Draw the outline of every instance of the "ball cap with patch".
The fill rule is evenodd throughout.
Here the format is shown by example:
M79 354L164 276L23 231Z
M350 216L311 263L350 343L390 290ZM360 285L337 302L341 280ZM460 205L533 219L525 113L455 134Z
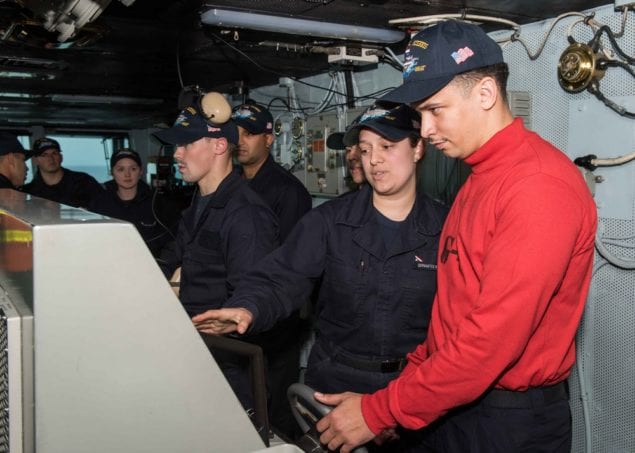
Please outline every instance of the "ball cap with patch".
M383 137L394 142L400 141L414 133L419 133L420 129L420 115L406 104L401 104L391 109L386 109L376 105L369 107L361 116L358 122L350 127L344 135L343 142L348 146L359 143L359 134L361 129L366 128L373 130Z
M404 53L403 84L386 95L380 100L401 103L412 103L426 99L446 86L456 75L476 69L504 62L501 47L482 30L480 26L455 20L448 20L427 28L419 32L411 39Z
M139 154L135 151L131 149L127 148L122 148L115 152L111 157L110 161L110 165L111 171L120 159L128 158L136 162L139 167L142 167L142 162Z
M172 145L185 145L196 141L204 137L217 138L226 138L228 142L237 145L238 143L238 131L235 123L231 120L221 124L217 124L209 123L196 107L190 106L181 111L174 124L171 128L162 130L154 133L153 135L163 142Z
M55 149L61 152L61 148L59 142L51 138L47 137L43 137L36 140L33 145L32 154L34 157L38 157L48 150L51 149Z
M239 126L244 128L252 134L272 133L273 129L273 118L271 113L263 106L256 104L243 104L234 109L232 116L233 121Z

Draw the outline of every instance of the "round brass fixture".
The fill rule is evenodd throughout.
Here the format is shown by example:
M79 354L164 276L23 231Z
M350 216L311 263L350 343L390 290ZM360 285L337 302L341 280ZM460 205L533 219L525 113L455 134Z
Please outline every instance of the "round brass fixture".
M300 117L296 117L294 118L293 119L291 129L293 138L297 140L298 139L304 134L304 120Z
M558 79L560 84L566 91L574 93L582 91L588 87L593 81L601 79L604 75L604 70L598 68L598 55L587 45L580 43L574 43L567 47L560 57L558 64Z

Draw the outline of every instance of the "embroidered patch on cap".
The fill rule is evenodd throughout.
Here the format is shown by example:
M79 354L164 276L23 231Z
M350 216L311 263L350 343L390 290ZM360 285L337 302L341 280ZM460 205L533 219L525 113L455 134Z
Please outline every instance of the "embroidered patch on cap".
M360 120L360 124L371 119L378 118L386 117L388 115L389 111L384 109L373 109L365 112L362 116Z
M470 48L466 46L456 51L451 54L452 57L458 65L459 64L465 62L466 60L474 55L474 53Z
M410 47L406 49L404 56L403 75L404 79L408 77L415 69L419 61L419 58L413 56L412 52Z
M247 119L251 117L252 115L252 111L246 108L241 108L243 109L239 109L234 112L233 117L235 119ZM250 119L254 120L256 119L252 118Z

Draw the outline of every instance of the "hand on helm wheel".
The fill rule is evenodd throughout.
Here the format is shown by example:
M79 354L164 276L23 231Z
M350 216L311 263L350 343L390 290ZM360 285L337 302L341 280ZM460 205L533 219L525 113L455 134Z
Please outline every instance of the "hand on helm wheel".
M331 414L336 411L335 426L340 427L340 404L349 405L353 398L361 400L361 395L348 392L343 394L333 395L324 395L317 393L308 386L301 384L293 384L287 392L293 413L301 428L305 433L311 429L313 424L317 423L318 431L324 431L320 437L320 441L331 449L336 451L342 445L340 452L367 453L367 449L363 447L353 448L370 440L375 437L365 424L361 415L361 404L359 404L359 415L365 428L366 438L354 444L348 437L348 428L344 427L346 436L338 432L337 436L331 435L335 433L331 425ZM315 395L319 395L323 402L329 402L325 404L315 399ZM319 429L320 425L325 429Z

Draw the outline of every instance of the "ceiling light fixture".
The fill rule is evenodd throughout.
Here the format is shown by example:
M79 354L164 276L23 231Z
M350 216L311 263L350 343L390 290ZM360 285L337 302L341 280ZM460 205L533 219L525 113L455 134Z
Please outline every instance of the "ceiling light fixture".
M7 92L0 92L0 98L18 98L22 99L27 98L35 98L36 96L32 94L27 93Z
M201 20L203 24L221 27L250 29L278 33L367 42L380 43L385 44L398 42L404 39L405 33L399 30L384 28L378 28L295 18L214 8L201 13Z
M52 80L56 78L56 74L45 70L32 69L28 68L18 68L14 67L0 66L0 78L15 79L29 79Z
M4 71L0 71L0 78L24 79L36 78L38 76L37 75L29 71L24 71L14 70L8 71L2 70Z

